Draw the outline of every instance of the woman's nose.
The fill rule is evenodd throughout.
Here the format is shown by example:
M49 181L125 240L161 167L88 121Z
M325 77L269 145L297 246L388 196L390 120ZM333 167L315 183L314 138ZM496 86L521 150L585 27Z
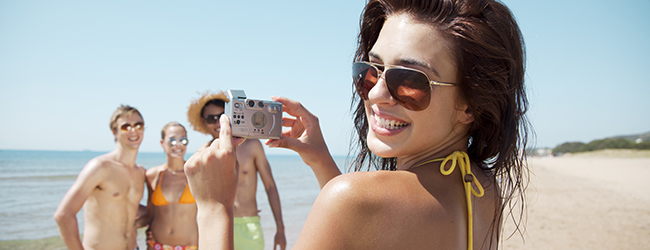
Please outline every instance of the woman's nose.
M377 83L368 93L368 98L372 103L379 104L393 105L397 103L392 96L387 86L385 78L383 74L380 75Z

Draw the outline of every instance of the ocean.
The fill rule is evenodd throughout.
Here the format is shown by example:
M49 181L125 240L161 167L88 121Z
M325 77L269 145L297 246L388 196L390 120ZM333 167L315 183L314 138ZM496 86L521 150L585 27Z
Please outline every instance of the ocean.
M76 179L77 175L89 160L106 152L76 151L46 151L0 150L0 202L0 241L24 239L40 239L59 235L58 227L52 216L64 195ZM319 191L318 183L309 166L305 165L298 155L267 155L280 196L288 250L294 244ZM275 224L263 185L259 179L257 197L267 250L272 248L275 231ZM147 169L164 163L166 159L164 153L154 153L140 152L136 162ZM333 157L344 173L350 164L345 156ZM80 232L83 232L83 210L77 214L80 226ZM141 204L146 205L147 195L145 191ZM138 241L139 245L143 246L144 242Z

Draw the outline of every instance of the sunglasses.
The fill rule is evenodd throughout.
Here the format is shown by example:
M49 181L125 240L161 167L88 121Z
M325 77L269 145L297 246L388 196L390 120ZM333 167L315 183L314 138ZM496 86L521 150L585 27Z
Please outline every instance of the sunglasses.
M179 139L174 138L170 138L169 141L170 146L174 146L178 145L187 146L188 142L189 142L187 138L184 137Z
M214 124L218 122L221 115L225 114L222 111L222 113L214 115L208 115L204 117L204 118L208 124Z
M431 96L431 90L434 86L455 86L455 83L447 83L430 80L424 72L414 69L401 66L391 65L385 65L368 62L354 62L352 69L353 79L358 93L363 100L368 100L368 93L378 82L379 78L384 77L387 88L392 96L399 104L408 109L415 111L420 111L426 109L429 104Z
M133 129L139 131L143 130L144 126L144 123L142 122L138 122L134 124L131 124L127 123L120 126L120 129L127 132L132 130Z

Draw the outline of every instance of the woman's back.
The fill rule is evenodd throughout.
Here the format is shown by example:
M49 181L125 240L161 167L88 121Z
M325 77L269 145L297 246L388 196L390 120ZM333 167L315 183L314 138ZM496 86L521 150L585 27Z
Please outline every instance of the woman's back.
M464 190L459 171L447 176L442 175L439 170L439 163L433 163L407 171L380 171L351 173L342 175L330 181L323 189L315 203L306 224L314 223L328 226L310 229L306 226L299 237L311 240L298 239L298 243L307 243L307 245L295 245L300 249L428 249L434 246L440 249L467 249L467 216ZM483 197L473 199L474 222L474 249L489 249L490 237L496 237L496 228L492 226L496 205L494 187L486 177L475 172L482 184L489 187Z

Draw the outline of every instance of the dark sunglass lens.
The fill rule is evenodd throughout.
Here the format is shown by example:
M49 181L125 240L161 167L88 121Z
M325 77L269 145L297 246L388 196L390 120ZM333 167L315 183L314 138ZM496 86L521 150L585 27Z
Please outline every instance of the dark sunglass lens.
M181 138L180 143L184 146L186 146L188 143L188 139L184 138Z
M411 110L418 111L425 109L428 105L430 100L431 90L428 79L423 73L417 71L405 69L394 68L387 71L385 76L388 89L392 96L406 108Z
M207 123L209 124L213 124L218 122L220 117L224 114L223 111L222 113L215 115L207 115L205 118Z
M124 131L129 131L131 127L131 125L127 123L128 124L124 124L119 128Z
M368 100L368 92L374 87L378 80L378 73L376 69L371 65L367 63L363 62L358 62L353 64L353 68L352 71L354 83L358 94L363 98L361 99Z
M210 115L206 117L206 122L209 124L213 124L217 122L218 120L218 116L214 115Z

